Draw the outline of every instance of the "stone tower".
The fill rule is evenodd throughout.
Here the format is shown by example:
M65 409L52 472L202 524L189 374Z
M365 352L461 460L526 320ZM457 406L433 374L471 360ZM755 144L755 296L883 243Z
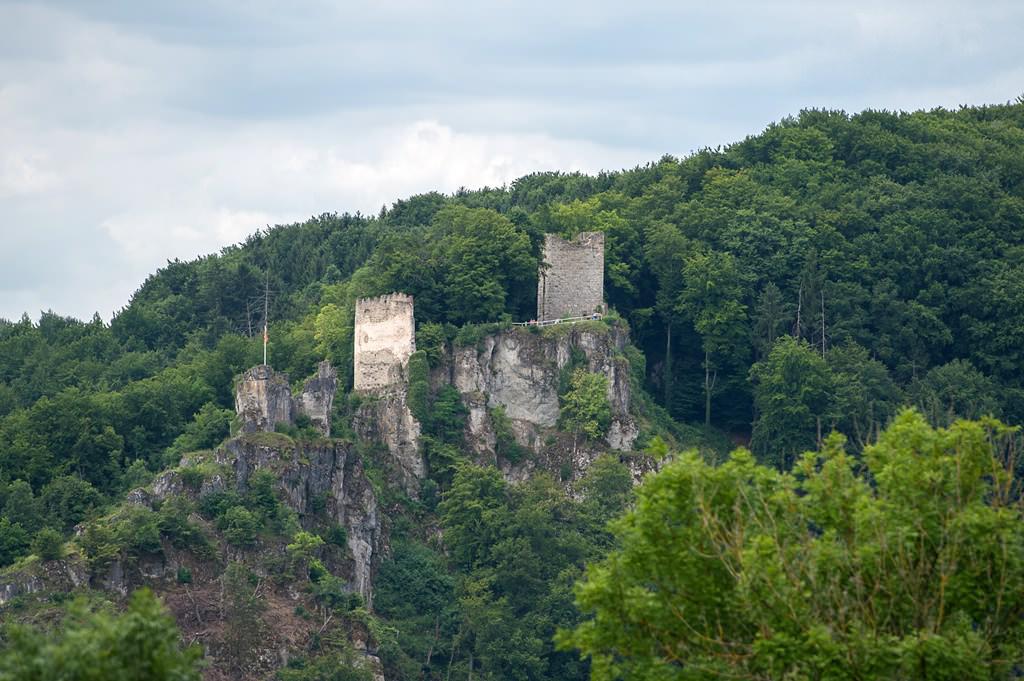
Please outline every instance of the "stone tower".
M604 262L604 232L583 232L572 240L566 240L555 234L546 234L538 282L537 305L537 320L542 321L582 316L604 311L603 288Z
M354 390L377 391L398 385L402 382L409 357L415 350L414 309L412 296L400 293L393 293L375 298L360 299L356 302L354 334Z

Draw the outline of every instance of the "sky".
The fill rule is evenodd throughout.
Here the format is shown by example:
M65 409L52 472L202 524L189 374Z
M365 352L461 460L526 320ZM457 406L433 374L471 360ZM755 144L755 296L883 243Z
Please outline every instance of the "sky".
M87 319L96 313L108 321L150 274L167 262L217 251L266 226L295 222L326 212L376 212L400 198L427 191L502 185L532 171L612 171L737 141L805 108L910 110L1005 102L1024 94L1024 4L1018 0L933 1L707 2L604 2L589 0L448 3L381 0L354 2L223 0L160 2L0 2L0 318L37 317L43 309Z

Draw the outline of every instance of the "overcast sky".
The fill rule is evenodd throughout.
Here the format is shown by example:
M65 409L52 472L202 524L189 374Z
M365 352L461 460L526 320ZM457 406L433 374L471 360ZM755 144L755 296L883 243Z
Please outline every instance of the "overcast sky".
M6 3L0 0L0 317L36 316L44 309L86 318L98 311L105 319L125 304L144 278L166 261L215 251L266 225L298 221L326 211L370 212L412 193L503 184L531 171L618 169L735 141L803 108L914 109L1005 102L1024 93L1024 2L989 0L970 2L841 2L597 2L593 0L528 2L270 2L247 0Z

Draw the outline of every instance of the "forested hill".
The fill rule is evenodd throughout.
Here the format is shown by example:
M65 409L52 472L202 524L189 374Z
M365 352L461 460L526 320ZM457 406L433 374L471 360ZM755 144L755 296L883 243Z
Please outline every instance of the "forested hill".
M601 230L606 234L606 295L611 306L628 321L646 360L648 388L678 421L705 422L741 437L753 434L755 450L779 457L813 444L819 427L841 429L855 441L866 441L902 402L918 403L934 420L992 412L1014 423L1024 422L1024 103L911 113L804 111L732 146L598 176L552 173L529 175L504 188L421 195L397 202L376 216L326 214L300 224L265 229L242 244L192 262L172 262L148 279L109 325L44 314L39 321L0 322L0 469L7 480L25 480L37 494L58 479L71 486L83 480L108 495L185 450L219 442L228 429L232 376L258 361L259 310L249 304L270 282L271 364L296 378L308 375L322 356L350 368L352 301L359 296L402 290L416 296L417 321L436 337L464 324L534 317L537 253L544 233Z

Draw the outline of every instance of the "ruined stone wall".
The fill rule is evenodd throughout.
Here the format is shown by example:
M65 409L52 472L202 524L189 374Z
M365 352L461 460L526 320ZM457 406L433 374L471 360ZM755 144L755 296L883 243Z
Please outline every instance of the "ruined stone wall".
M401 384L410 355L415 351L414 312L412 295L393 293L375 298L359 299L356 304L355 315L354 370L354 386L355 390L378 391Z
M555 234L547 234L545 238L542 265L539 273L537 303L537 319L542 321L587 315L604 309L603 287L604 265L604 234L600 232L583 232L570 242Z

